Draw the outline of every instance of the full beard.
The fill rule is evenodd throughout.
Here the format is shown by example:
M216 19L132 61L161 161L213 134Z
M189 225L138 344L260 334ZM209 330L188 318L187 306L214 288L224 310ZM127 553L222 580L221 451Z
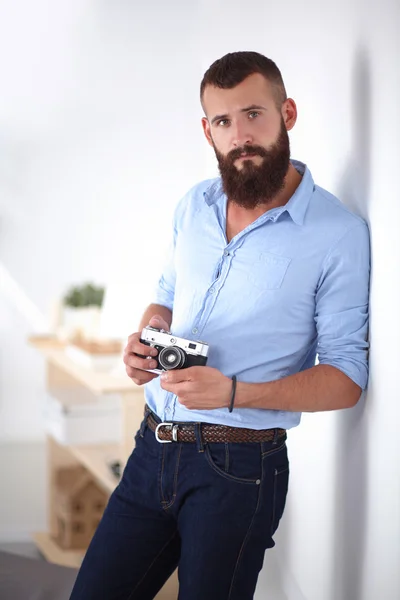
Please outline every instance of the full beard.
M277 140L273 146L267 149L261 146L246 145L240 148L236 148L225 156L218 151L214 143L214 148L218 163L224 191L228 198L236 204L244 208L253 209L260 205L271 203L278 193L283 189L290 162L290 147L289 136L282 118L280 133ZM244 160L241 170L237 169L234 163L244 152L258 155L263 158L261 165L256 165L252 159Z

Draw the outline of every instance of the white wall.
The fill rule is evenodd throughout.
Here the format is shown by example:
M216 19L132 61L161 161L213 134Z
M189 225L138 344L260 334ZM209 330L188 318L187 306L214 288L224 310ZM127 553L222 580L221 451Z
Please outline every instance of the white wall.
M0 441L43 439L42 405L44 378L42 361L25 343L26 335L41 327L40 314L47 316L51 302L71 283L91 278L122 290L127 334L135 328L141 311L148 299L175 203L192 184L215 173L214 157L201 137L198 89L202 74L212 61L229 51L254 48L273 58L282 70L288 91L298 102L299 120L291 135L293 156L308 163L317 182L332 191L371 223L373 258L371 338L371 375L368 396L354 410L336 414L306 415L300 427L290 434L292 474L288 506L277 540L276 553L288 599L325 600L396 600L400 595L398 568L400 561L400 490L397 388L399 317L399 205L395 175L400 152L397 112L400 100L398 58L399 8L395 0L324 3L313 1L278 3L205 0L195 2L103 3L80 0L61 2L20 0L0 7L0 76L4 92L0 96L0 264L14 283L3 276L3 293L0 297ZM264 571L257 591L260 599L266 596L269 585Z
M38 442L13 443L0 443L0 471L1 479L0 514L0 543L11 542L20 542L29 541L29 532L40 531L45 531L47 526L47 489L45 444Z

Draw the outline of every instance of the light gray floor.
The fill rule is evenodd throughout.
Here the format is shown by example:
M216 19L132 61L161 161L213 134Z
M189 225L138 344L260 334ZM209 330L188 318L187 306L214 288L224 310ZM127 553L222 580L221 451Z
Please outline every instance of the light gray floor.
M0 550L6 552L12 553L31 558L41 558L44 560L42 556L34 544L35 543L29 542L24 543L18 542L20 543L8 543L0 544Z

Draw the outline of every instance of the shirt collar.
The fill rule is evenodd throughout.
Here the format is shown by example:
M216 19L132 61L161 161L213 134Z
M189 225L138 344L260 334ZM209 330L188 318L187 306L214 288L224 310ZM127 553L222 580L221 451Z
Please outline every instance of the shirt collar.
M314 182L310 171L304 163L292 159L291 163L302 176L302 180L295 192L289 200L284 206L273 209L274 213L274 222L278 219L282 213L287 212L295 223L299 225L303 225L305 216L314 187ZM213 180L210 186L204 192L204 196L206 203L210 206L218 202L223 197L227 199L223 191L221 177Z
M286 211L288 212L294 222L299 225L303 225L306 212L308 208L311 197L314 190L314 182L310 171L304 163L296 160L291 160L291 163L302 176L302 180L294 193L286 204L279 208L281 214Z

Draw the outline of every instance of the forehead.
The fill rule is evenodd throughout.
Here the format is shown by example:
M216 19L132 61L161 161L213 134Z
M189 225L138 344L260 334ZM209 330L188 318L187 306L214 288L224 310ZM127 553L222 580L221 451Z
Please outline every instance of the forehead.
M274 105L274 99L271 84L260 73L256 73L249 76L239 84L233 88L229 89L223 89L209 85L205 87L203 98L203 104L206 114L211 117L214 114L225 114L242 110L245 106L258 105L266 106Z

